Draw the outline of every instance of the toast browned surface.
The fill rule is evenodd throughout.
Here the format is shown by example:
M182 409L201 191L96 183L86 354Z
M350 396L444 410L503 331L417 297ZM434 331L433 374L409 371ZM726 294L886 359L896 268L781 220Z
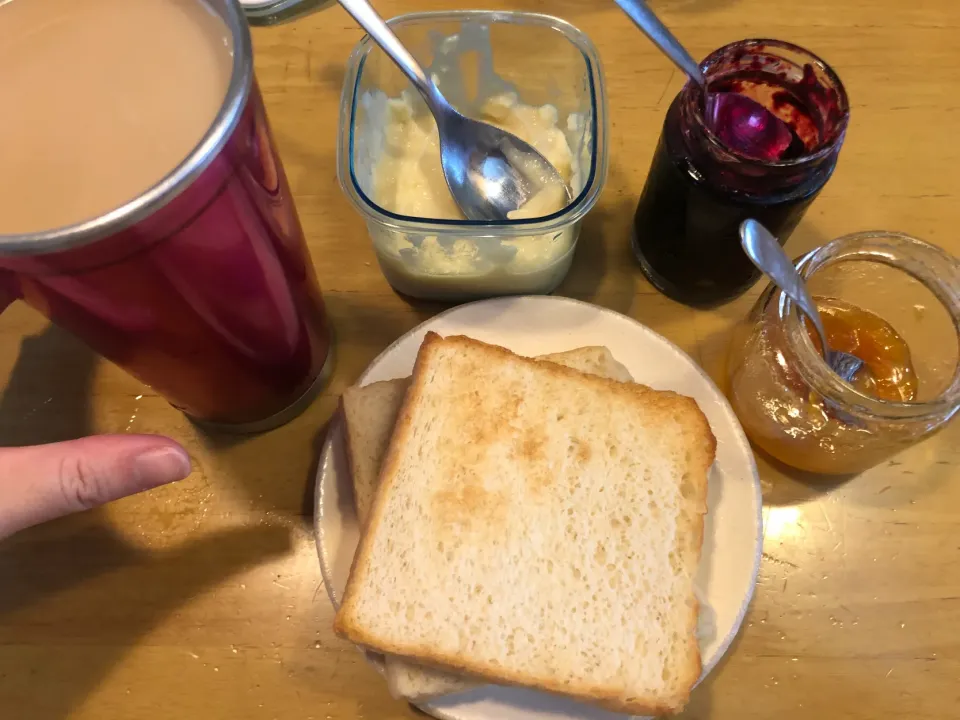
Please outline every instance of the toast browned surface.
M461 337L442 339L430 333L424 342L381 474L381 484L335 626L337 631L363 646L501 682L531 686L633 713L670 713L682 707L700 671L693 578L700 557L708 471L715 453L715 440L701 411L690 397L593 377Z
M342 397L342 409L358 519L361 527L365 526L377 487L379 472L410 378L402 378L349 388ZM392 694L412 701L418 701L466 690L476 686L477 682L460 675L425 667L418 663L394 656L386 656L385 661L387 683ZM568 351L541 356L539 360L554 362L581 371L626 382L632 380L630 374L605 347L587 346Z
M379 473L397 417L410 381L408 377L371 383L363 386L352 386L345 391L341 400L348 454L357 512L361 526L365 525L376 491ZM538 360L553 362L583 372L624 382L633 381L628 370L615 359L607 348L598 346L586 346L567 351L539 356Z

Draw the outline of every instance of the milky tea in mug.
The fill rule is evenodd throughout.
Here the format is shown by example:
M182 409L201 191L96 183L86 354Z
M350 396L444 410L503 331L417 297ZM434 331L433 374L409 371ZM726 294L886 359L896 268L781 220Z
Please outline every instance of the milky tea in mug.
M275 151L253 72L249 31L235 2L221 0L0 0L0 168L0 279L7 303L19 297L151 386L191 416L205 421L259 429L287 420L319 384L329 356L329 340L320 295L283 170Z

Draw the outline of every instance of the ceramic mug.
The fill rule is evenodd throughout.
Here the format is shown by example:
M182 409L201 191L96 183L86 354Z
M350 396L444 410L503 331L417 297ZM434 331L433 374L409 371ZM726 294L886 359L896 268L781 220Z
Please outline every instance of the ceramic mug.
M223 18L232 37L234 53L229 87L216 117L200 143L185 160L158 183L121 207L81 224L39 233L0 236L0 281L4 304L21 299L147 384L195 420L243 431L259 431L284 423L304 408L321 385L331 362L330 338L321 296L283 169L276 153L254 73L250 33L241 8L232 0L206 0L206 4Z

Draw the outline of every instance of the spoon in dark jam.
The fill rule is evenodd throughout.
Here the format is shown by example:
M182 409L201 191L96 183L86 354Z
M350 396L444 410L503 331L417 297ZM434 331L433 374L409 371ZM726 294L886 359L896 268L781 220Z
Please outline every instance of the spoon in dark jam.
M615 0L620 7L645 35L693 81L699 85L704 94L704 119L715 135L729 148L747 157L767 162L777 162L790 155L788 151L795 142L795 137L789 126L772 112L751 98L735 92L711 92L700 66L643 0Z
M748 97L734 92L705 92L705 121L717 137L729 148L751 158L768 162L775 162L785 159L793 153L788 152L798 140L788 125L760 104Z

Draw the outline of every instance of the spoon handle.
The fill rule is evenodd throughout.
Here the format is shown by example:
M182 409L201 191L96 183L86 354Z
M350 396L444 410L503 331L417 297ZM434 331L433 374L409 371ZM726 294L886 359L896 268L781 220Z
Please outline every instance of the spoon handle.
M698 83L701 87L705 86L705 80L699 65L689 54L682 45L643 0L615 0L620 7L646 36L666 54L688 77Z
M816 304L799 274L794 264L786 254L775 237L758 221L748 218L740 226L741 243L745 252L755 266L759 269L798 305L802 311L812 322L819 336L824 359L829 363L830 350L826 337L826 333Z
M371 37L391 58L412 83L436 115L436 109L446 110L449 106L446 100L428 77L420 64L407 49L367 0L338 0L340 4Z

